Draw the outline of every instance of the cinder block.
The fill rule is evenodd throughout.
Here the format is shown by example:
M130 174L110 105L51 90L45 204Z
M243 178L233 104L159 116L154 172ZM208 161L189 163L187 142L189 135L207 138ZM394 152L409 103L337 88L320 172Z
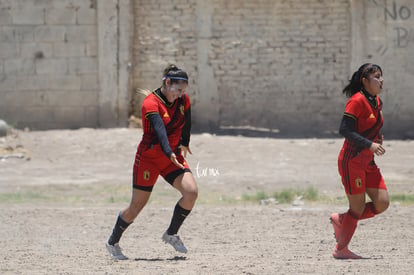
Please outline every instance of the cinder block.
M68 68L67 59L63 58L44 58L36 60L36 73L39 74L60 75L69 73L68 72Z
M64 107L54 108L54 118L56 122L59 122L64 124L69 125L70 128L74 127L74 125L80 125L82 124L85 117L84 107L74 106L68 106Z
M5 100L6 100L8 105L11 106L16 109L19 109L24 106L25 107L47 107L48 103L47 97L47 93L44 91L13 91L15 92L10 92L5 96Z
M29 125L33 123L42 122L50 122L54 121L54 107L35 107L28 105L26 105L24 101L23 101L19 107L20 112L17 112L13 113L13 120L19 123L22 123L26 125Z
M65 40L66 28L65 26L52 26L46 25L44 26L37 26L34 31L35 41L44 43L45 42L62 42Z
M82 7L78 9L77 14L77 24L82 25L96 25L97 19L97 13L96 8L91 8L90 6L88 7Z
M11 13L13 20L13 24L20 25L42 25L45 23L44 18L44 9L42 6L38 6L36 5L36 1L25 1L24 4L25 5L18 3L11 8ZM21 2L19 1L14 1L17 2Z
M76 7L67 6L65 7L58 5L45 9L45 21L47 25L71 25L76 24Z
M78 57L85 56L86 54L86 47L84 43L54 43L53 48L53 56L56 57Z
M68 90L73 91L79 91L80 89L80 77L78 76L70 75L64 76L58 75L53 77L49 77L48 82L48 89L51 90L57 90L64 91Z
M69 73L72 74L84 74L97 73L98 71L98 59L93 57L79 57L77 58L70 58L68 62L69 66Z
M4 62L4 72L8 75L16 75L20 76L25 75L33 75L35 74L35 70L34 59L25 59L19 58L21 59L6 59Z
M99 88L99 79L98 74L82 74L81 77L81 90L98 90Z
M1 75L0 76L0 91L14 91L16 88L16 76L3 74Z
M15 25L17 26L4 26L0 27L0 41L4 43L29 42L33 42L33 28L35 27L29 26L19 26Z
M31 90L47 90L48 86L48 80L51 76L43 75L36 75L32 76L17 76L16 90L18 91Z
M70 26L66 28L66 36L67 42L80 42L95 41L98 39L97 30L97 26L95 25L77 25L75 26Z
M93 1L75 0L69 0L71 1L66 1L70 3L70 7L74 8L77 12L78 11L82 9L90 8L95 9L97 8L97 3L95 3L100 1Z
M16 43L0 43L0 58L14 58L18 57L19 53L19 49L16 45Z
M97 57L98 54L97 49L97 40L92 40L94 41L90 41L86 42L86 56L93 57Z
M16 42L15 33L15 28L11 27L0 27L0 41L4 43L12 43Z
M69 91L56 90L48 92L48 101L51 106L93 106L97 105L98 97L98 91Z
M84 119L82 125L82 127L96 127L98 124L98 106L91 106L89 107L85 107L84 115Z
M22 45L21 43L21 48L20 57L25 59L26 58L30 58L34 59L37 58L52 57L53 55L53 50L52 45L54 44L48 43L23 43Z
M33 26L15 26L15 33L16 41L19 42L33 42L34 40L34 31L35 27Z
M12 17L9 9L5 8L4 9L0 9L0 26L11 25L13 21L12 22Z

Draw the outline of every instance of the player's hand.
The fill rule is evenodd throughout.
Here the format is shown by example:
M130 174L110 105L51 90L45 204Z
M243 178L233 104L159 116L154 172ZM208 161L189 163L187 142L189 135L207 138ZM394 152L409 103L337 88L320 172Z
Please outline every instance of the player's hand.
M370 150L376 154L377 156L381 156L381 155L385 154L385 149L381 144L374 142L371 145Z
M175 165L181 169L184 169L185 168L177 159L175 154L173 152L170 157L170 159Z
M382 145L383 143L384 135L380 135L377 139L376 142Z
M187 151L189 154L192 154L192 152L189 147L190 146L185 146L181 145L181 152L184 157L188 156L187 155Z

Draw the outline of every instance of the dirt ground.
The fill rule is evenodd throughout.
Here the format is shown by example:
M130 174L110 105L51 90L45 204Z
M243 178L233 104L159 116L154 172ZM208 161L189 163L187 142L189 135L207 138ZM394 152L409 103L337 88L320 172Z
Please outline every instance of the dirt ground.
M169 223L173 208L180 195L160 178L147 206L125 233L120 243L124 252L130 259L126 261L113 261L108 255L104 244L112 230L118 211L127 206L130 197L132 165L136 148L142 133L139 129L81 129L31 132L15 131L14 135L0 139L0 214L0 274L414 274L414 205L392 201L389 210L375 218L360 222L349 247L366 258L362 260L336 260L331 256L335 243L329 217L332 212L345 211L347 207L337 170L336 159L343 139L278 139L198 134L192 136L191 147L194 154L187 158L200 189L197 205L180 230L180 235L189 250L187 254L179 254L161 241L161 236ZM385 178L390 194L414 195L414 141L385 141L387 153L376 160ZM302 189L314 187L324 199L312 202L303 201L293 204L261 204L244 201L243 196L263 191L269 194L289 188Z

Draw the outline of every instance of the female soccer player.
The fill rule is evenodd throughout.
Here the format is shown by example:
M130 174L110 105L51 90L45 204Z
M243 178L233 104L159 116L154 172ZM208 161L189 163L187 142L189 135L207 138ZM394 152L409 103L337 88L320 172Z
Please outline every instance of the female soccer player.
M122 252L119 243L122 234L125 230L134 220L147 203L154 185L159 175L160 175L183 195L175 207L169 227L162 236L163 241L172 245L179 252L186 254L187 250L177 233L181 225L192 209L198 196L198 189L194 178L185 159L187 153L192 153L189 147L191 120L190 100L185 91L188 85L188 74L174 65L170 65L163 71L162 86L147 96L144 100L142 105L143 137L137 149L133 170L133 190L130 205L119 214L111 235L107 241L106 246L112 258L123 260L127 259Z
M343 214L334 213L331 217L337 243L332 256L338 259L358 259L362 258L349 250L348 245L355 231L358 220L370 218L385 211L390 203L385 183L379 169L374 161L374 152L378 157L384 154L386 149L382 146L383 136L379 133L383 124L382 109L382 102L378 95L382 91L383 83L382 69L377 65L368 63L361 66L353 75L348 85L343 89L343 93L349 98L340 126L340 133L346 138L338 158L338 167L349 203L349 210ZM370 197L371 202L365 202L365 193Z

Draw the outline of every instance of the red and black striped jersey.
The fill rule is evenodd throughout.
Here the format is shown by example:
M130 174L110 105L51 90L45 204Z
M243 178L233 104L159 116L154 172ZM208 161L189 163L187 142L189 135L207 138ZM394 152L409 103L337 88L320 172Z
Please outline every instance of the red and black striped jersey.
M159 114L166 129L168 140L173 153L176 150L180 142L183 127L185 123L185 119L184 115L186 111L190 109L190 100L188 95L184 93L181 97L177 99L172 103L167 102L160 92L159 88L145 98L142 105L142 114L143 136L142 140L140 144L141 149L147 148L155 144L160 143L148 118L152 114Z
M373 97L369 100L368 96L361 92L357 92L349 99L347 103L345 108L344 117L348 117L354 119L354 125L353 130L358 134L364 138L370 141L375 142L380 134L380 130L383 126L382 107L382 103L381 99L377 96ZM357 148L358 146L351 141L346 138L344 144L344 148L353 148L350 150L359 150L363 148Z

